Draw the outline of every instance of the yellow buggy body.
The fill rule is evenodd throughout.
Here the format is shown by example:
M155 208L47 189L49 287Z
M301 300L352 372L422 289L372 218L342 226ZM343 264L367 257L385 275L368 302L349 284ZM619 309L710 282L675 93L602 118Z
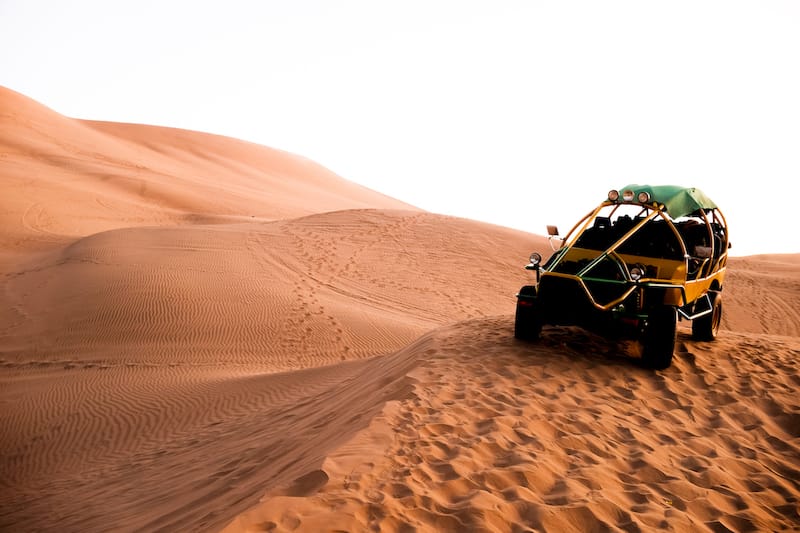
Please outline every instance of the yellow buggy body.
M722 310L721 293L725 276L729 245L727 225L720 209L699 189L676 186L629 185L621 189L610 191L605 201L585 216L562 239L554 227L548 227L551 242L558 242L558 248L546 263L541 264L541 254L534 253L527 268L536 272L537 284L523 286L517 296L515 337L525 340L537 340L544 325L577 325L607 336L634 338L642 342L642 362L653 368L666 368L671 364L678 320L691 320L694 338L713 341L718 332Z

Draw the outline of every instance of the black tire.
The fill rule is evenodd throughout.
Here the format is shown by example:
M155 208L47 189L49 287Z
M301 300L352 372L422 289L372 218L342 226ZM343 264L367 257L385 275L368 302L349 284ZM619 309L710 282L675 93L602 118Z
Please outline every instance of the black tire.
M671 365L674 351L677 333L677 312L675 308L670 306L656 308L650 313L642 341L642 363L645 367L658 370L666 369Z
M514 336L518 339L528 341L534 341L540 338L542 323L541 315L535 299L536 291L535 287L531 286L525 286L520 291L517 301L515 319Z
M700 341L712 341L716 339L720 327L722 315L722 296L720 292L709 292L708 295L711 301L712 312L701 317L697 318L692 321L692 331L693 339Z

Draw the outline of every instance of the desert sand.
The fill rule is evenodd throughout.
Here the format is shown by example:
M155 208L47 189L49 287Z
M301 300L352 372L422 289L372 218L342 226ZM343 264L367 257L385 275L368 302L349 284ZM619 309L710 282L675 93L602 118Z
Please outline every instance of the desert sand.
M682 322L673 367L659 373L641 368L619 347L576 328L547 328L540 343L517 342L512 335L515 292L531 279L523 267L529 252L550 250L543 236L424 211L351 182L303 157L231 138L170 128L70 119L8 88L0 90L0 531L671 531L774 531L800 528L800 254L733 257L729 264L722 332L715 342L695 342Z

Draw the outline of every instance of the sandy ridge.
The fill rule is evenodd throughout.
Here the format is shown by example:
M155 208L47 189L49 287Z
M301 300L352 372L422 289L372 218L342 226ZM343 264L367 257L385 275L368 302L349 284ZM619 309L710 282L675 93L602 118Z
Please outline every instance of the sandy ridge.
M22 253L51 249L106 229L205 222L241 221L246 219L273 220L341 209L378 207L415 210L412 206L356 184L301 156L227 137L170 128L80 120L66 117L10 89L0 87L0 149L4 195L0 199L0 222L4 223L0 238L0 271L5 261L16 259Z

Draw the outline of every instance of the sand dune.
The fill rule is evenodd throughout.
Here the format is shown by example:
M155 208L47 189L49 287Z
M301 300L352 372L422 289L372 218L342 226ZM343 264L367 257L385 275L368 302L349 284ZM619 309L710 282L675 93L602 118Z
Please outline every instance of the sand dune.
M800 336L800 309L798 297L800 293L800 266L797 262L800 258L797 254L776 254L772 255L732 258L730 272L726 289L726 302L732 303L726 310L724 323L727 329L743 332L796 336Z
M281 151L216 135L142 125L96 122L67 118L16 92L0 87L0 156L3 184L0 239L1 261L16 254L52 248L104 230L129 227L250 220L273 220L341 209L374 208L415 209L409 205L343 179L312 161Z
M641 369L617 346L573 328L550 328L538 344L519 343L511 336L515 291L530 278L522 266L530 250L548 250L545 237L426 212L352 183L301 157L244 142L198 132L68 119L16 93L0 88L0 223L0 531L362 531L405 531L778 530L800 528L800 403L798 399L800 257L792 254L731 259L721 337L714 343L695 343L683 327L675 364L663 373Z
M268 496L260 507L238 518L226 531L260 530L402 531L406 530L559 531L639 530L732 531L777 531L797 528L800 434L798 344L796 339L726 332L725 339L713 344L693 342L688 332L680 335L677 361L668 372L655 373L631 365L628 359L609 355L609 343L571 328L552 328L538 345L529 345L513 340L513 319L503 316L465 321L436 330L411 348L418 364L410 374L414 392L407 398L391 402L366 430L327 457L316 477L325 483L291 485Z
M457 319L498 313L514 305L513 294L525 277L509 250L522 257L530 239L521 233L431 214L409 211L364 210L335 212L279 222L207 226L118 229L91 235L62 249L28 262L8 279L5 342L9 360L27 363L26 344L36 338L36 364L43 359L71 364L70 354L117 363L214 365L248 363L269 353L266 363L274 370L303 368L381 353L402 346L433 326ZM452 281L463 273L470 275L460 287ZM484 275L474 276L477 267Z
M36 503L57 508L64 488L52 478L69 480L71 487L65 506L77 496L89 501L102 496L103 510L93 515L84 508L73 524L80 529L101 529L108 519L105 507L140 513L146 494L167 484L195 499L234 481L255 504L264 484L287 477L272 461L298 460L296 444L283 449L288 431L312 432L309 460L321 460L322 452L366 422L397 377L374 357L395 351L436 325L501 311L513 305L513 292L522 275L518 262L488 261L492 272L506 275L473 279L468 286L453 287L451 277L473 259L496 248L523 248L527 240L520 233L420 212L367 210L336 212L276 223L112 230L87 237L18 271L5 284L11 314L4 332L3 387L12 401L3 412L3 446L4 478L16 492L13 504L35 524L64 524L63 515L45 518ZM175 525L175 516L148 523L126 515L125 523L133 529ZM374 378L352 377L365 369L342 362L370 357ZM413 264L437 238L442 241L426 266ZM224 451L232 446L237 456L245 451L265 462L234 460ZM319 432L322 407L330 412L328 434ZM360 396L375 381L377 400ZM179 520L190 524L207 518L194 516ZM142 491L143 500L131 499L131 490Z

